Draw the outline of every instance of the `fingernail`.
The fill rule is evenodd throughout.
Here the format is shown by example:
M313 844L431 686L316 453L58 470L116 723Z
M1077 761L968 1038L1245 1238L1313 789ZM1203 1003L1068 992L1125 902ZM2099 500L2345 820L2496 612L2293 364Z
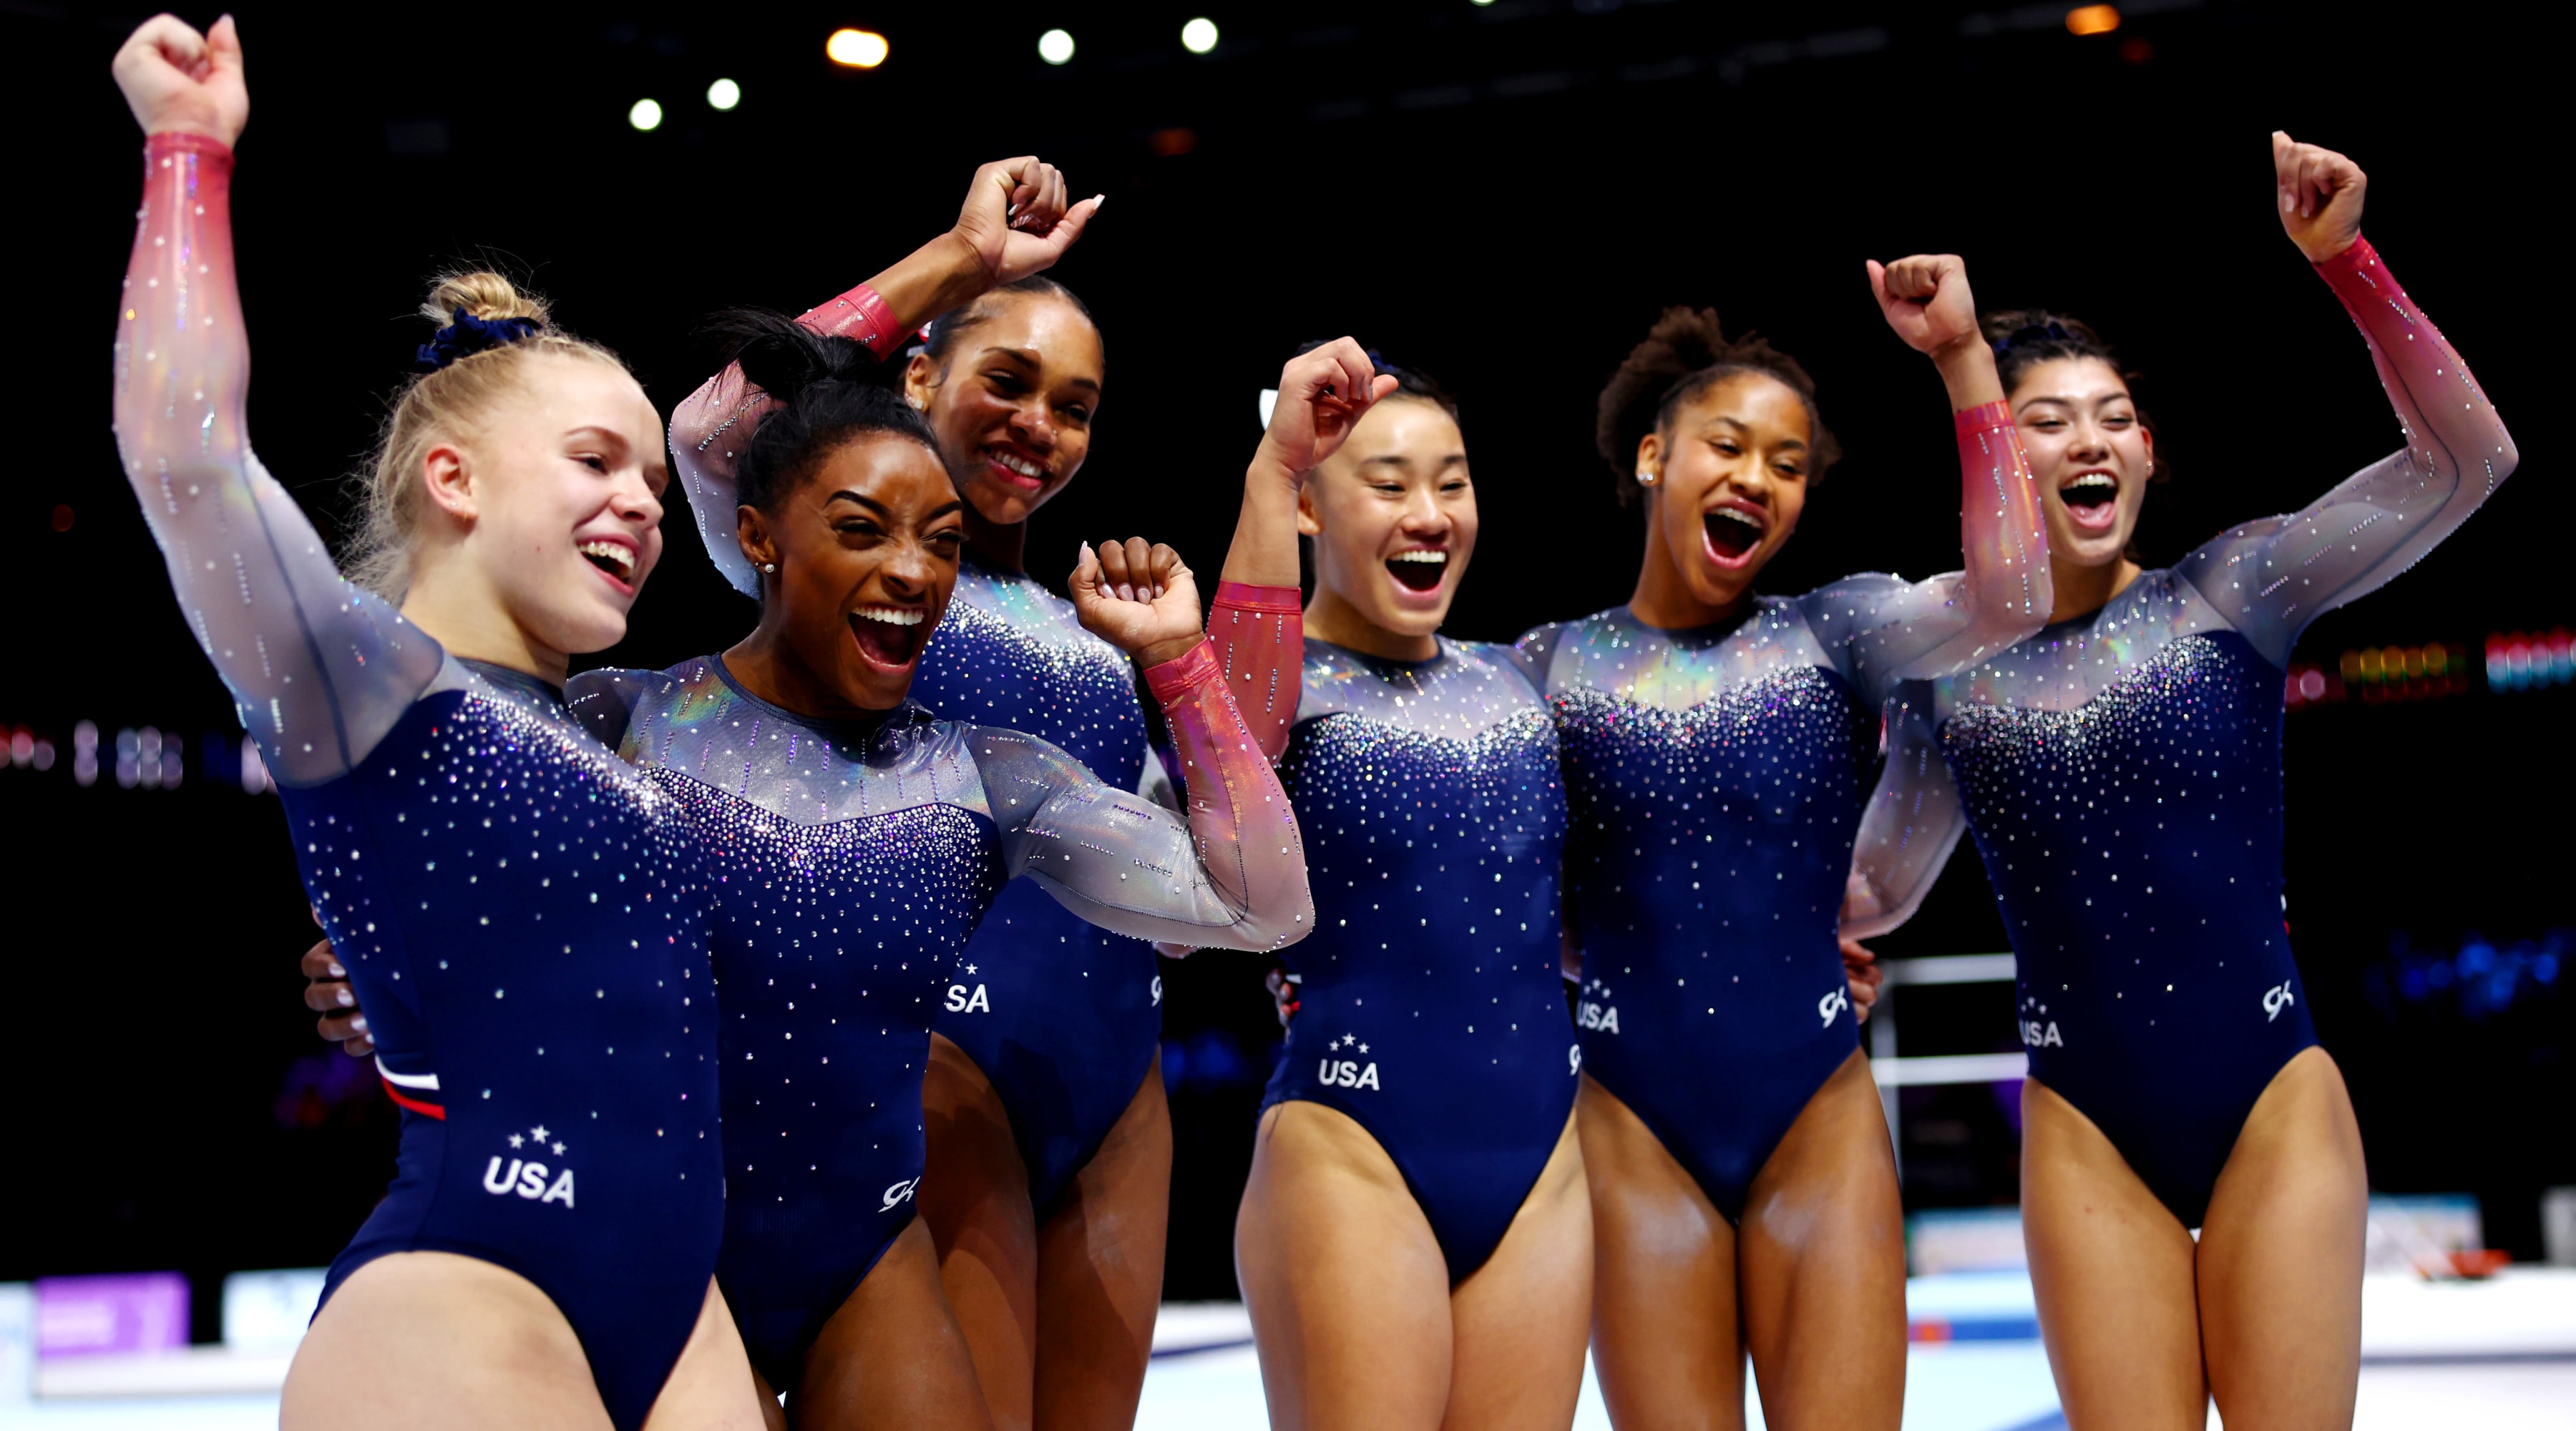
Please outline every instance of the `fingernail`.
M1105 206L1105 194L1096 194L1093 198L1095 213L1096 214L1100 208Z
M341 964L334 962L329 965L329 973L336 978L345 976L346 970Z
M344 989L337 991L336 996L338 1004L344 1007L353 1006L355 1002L353 994L349 990Z
M1133 585L1122 583L1118 589L1121 600L1135 601L1135 594Z
M362 1015L354 1015L351 1020L351 1027L355 1033L363 1035L369 1032L369 1025L367 1019Z

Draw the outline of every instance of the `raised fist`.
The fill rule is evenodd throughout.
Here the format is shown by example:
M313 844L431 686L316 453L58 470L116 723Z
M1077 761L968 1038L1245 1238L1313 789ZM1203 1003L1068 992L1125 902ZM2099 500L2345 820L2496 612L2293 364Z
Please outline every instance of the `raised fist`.
M2285 231L2312 263L2323 263L2344 253L2359 237L2367 180L2366 174L2347 156L2319 146L2299 143L2277 130L2271 136L2276 178L2276 199Z
M231 147L245 127L249 109L241 45L234 20L227 14L203 35L166 12L144 22L116 52L111 71L136 119L146 133L183 132L208 136Z

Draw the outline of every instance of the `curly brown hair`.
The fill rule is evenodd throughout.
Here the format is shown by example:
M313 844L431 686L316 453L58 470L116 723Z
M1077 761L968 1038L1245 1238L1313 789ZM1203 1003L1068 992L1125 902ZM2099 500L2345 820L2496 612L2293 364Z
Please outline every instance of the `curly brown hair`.
M1635 477L1637 447L1648 433L1662 431L1676 412L1729 377L1754 373L1776 380L1796 393L1807 410L1812 430L1810 486L1817 484L1841 455L1838 442L1820 418L1813 379L1800 364L1754 332L1731 339L1724 334L1716 309L1668 308L1612 374L1597 400L1596 448L1615 477L1622 505L1633 505L1641 491Z

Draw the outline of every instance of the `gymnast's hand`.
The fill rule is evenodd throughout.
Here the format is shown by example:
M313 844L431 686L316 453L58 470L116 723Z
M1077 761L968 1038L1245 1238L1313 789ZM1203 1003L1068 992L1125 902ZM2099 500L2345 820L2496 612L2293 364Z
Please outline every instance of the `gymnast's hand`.
M183 132L208 136L231 147L245 127L249 109L241 46L235 22L226 14L204 35L165 12L144 22L116 52L111 71L133 114L146 133Z
M1149 544L1139 537L1105 543L1096 553L1090 543L1082 544L1080 559L1069 583L1080 624L1125 651L1145 669L1180 657L1204 639L1202 608L1192 573L1168 544Z
M2283 131L2270 135L2276 176L2276 199L2285 231L2311 263L2324 263L2344 253L2359 238L2368 176L2346 155L2314 145L2298 143Z
M324 1039L340 1044L351 1057L369 1056L375 1050L366 1019L358 1007L344 967L337 960L327 938L313 945L301 958L300 969L309 982L303 996L308 1008L320 1014L316 1029Z
M1342 445L1365 412L1399 386L1395 376L1376 373L1369 356L1352 337L1343 337L1290 360L1284 367L1278 384L1278 399L1255 462L1270 464L1298 483Z
M1053 265L1077 239L1105 199L1101 195L1068 205L1064 178L1055 167L1028 156L980 165L952 232L977 255L991 286L998 287L1038 273Z
M1945 351L1982 343L1977 311L1962 259L1953 254L1907 256L1885 266L1872 259L1866 263L1872 293L1889 325L1911 348L1937 358Z
M1887 323L1907 344L1933 359L1949 391L1954 409L1962 412L2004 398L1992 351L1983 337L1963 260L1955 255L1911 255L1886 266L1869 259L1866 268L1872 292Z
M1847 976L1848 993L1857 1022L1866 1022L1885 976L1885 970L1877 964L1873 950L1846 936L1839 941Z

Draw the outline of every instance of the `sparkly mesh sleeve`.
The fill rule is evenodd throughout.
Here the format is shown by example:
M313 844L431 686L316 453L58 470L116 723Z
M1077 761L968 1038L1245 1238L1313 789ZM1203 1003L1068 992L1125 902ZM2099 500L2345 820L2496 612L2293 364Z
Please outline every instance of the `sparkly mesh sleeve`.
M119 314L114 352L114 420L121 461L150 525L191 628L235 698L271 769L284 784L313 785L343 773L360 763L435 677L445 657L441 648L380 599L344 581L321 538L292 498L252 455L244 423L249 354L233 265L228 207L232 152L218 141L190 134L157 133L148 139L143 202Z
M1910 919L1941 872L1967 825L1963 806L1939 747L1932 722L1932 692L1926 683L1908 683L1886 707L1888 756L1855 838L1853 860L1841 920L1841 932L1849 938L1870 938L1898 927Z
M1300 702L1303 655L1302 620L1298 589L1221 581L1211 609L1208 634L1224 681L1256 742L1267 758L1277 761L1285 752Z
M1008 871L1035 878L1066 907L1100 927L1133 937L1195 947L1271 950L1293 943L1312 928L1312 909L1298 827L1278 780L1225 689L1213 652L1205 642L1186 655L1145 672L1172 730L1188 802L1186 818L1135 794L1110 788L1065 752L1037 738L997 728L976 728L972 742Z
M2302 511L2241 525L2194 551L2176 569L2272 662L2285 665L2301 630L2317 616L2379 588L2447 537L2492 494L2518 462L2517 451L2501 420L2454 349L2406 295L2365 237L2317 269L2361 330L2406 440L2402 449L2354 474Z
M735 459L770 402L766 394L748 382L737 365L729 365L679 404L672 417L669 439L676 467L686 487L693 521L713 562L735 588L757 599L760 583L736 541ZM863 284L800 316L799 321L825 334L853 338L883 361L904 335L872 286Z
M1913 584L1880 577L1859 577L1822 587L1802 600L1811 628L1865 701L1877 706L1904 680L1936 678L1967 667L2029 636L2047 623L2052 593L2040 499L2007 404L1998 401L1954 414L1961 468L1963 569Z

